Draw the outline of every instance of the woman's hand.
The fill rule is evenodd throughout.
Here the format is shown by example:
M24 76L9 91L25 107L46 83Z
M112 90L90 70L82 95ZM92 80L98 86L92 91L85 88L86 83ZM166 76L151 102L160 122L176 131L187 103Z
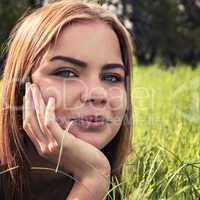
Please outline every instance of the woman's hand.
M52 97L50 97L46 106L38 86L34 84L27 83L26 88L26 93L24 99L23 123L23 127L33 143L39 155L44 158L55 164L57 164L62 139L65 133L65 138L63 142L63 150L61 159L60 163L60 167L66 172L70 172L80 180L85 178L90 174L94 175L96 172L96 176L100 178L105 181L109 181L110 173L110 165L108 160L104 154L98 149L92 145L84 141L77 138L68 132L67 134L56 121L55 110L55 99Z

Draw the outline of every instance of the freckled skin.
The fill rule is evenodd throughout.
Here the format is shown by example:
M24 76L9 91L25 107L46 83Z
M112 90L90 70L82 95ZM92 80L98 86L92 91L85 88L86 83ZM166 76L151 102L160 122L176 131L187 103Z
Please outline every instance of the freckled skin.
M49 97L53 96L56 100L56 116L58 121L64 129L67 125L71 117L88 114L103 115L113 122L108 124L107 123L105 129L98 129L94 130L82 129L76 125L73 125L69 132L77 137L93 145L99 149L101 149L107 145L114 137L117 133L121 125L125 112L127 104L127 95L125 87L125 81L117 82L113 82L103 78L105 74L116 74L122 77L126 77L123 70L118 68L102 71L102 65L110 63L116 63L123 64L118 39L112 28L102 22L97 21L95 22L73 24L64 28L60 34L56 42L42 60L42 63L33 70L32 77L33 82L38 85L46 104ZM86 68L82 69L72 64L60 60L50 61L50 58L57 55L61 55L75 58L85 62L89 65ZM71 77L67 77L66 75L56 75L53 73L61 67L68 70L72 71ZM87 102L86 100L95 97L95 102ZM103 99L106 100L104 104L100 101Z

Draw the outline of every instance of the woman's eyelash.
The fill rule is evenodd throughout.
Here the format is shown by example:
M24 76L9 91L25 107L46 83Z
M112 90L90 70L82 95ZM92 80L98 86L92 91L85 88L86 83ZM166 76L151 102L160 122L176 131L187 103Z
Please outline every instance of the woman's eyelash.
M59 70L54 73L54 75L60 75L65 73L64 77L65 75L66 77L66 71L68 75L71 73L76 74L76 73L70 70L65 70L67 69L63 70ZM75 75L75 77L78 77L78 75Z
M112 80L111 82L121 82L124 81L124 78L118 75L112 75L112 74L105 74L104 77L108 77L109 78L109 80ZM115 81L113 81L113 77L115 79ZM112 78L110 79L110 78Z
M124 80L124 78L123 77L119 75L109 74L105 74L101 76L104 78L105 78L105 77L109 79L106 79L110 82L116 83L117 82L123 82ZM74 72L70 70L66 70L66 69L64 70L59 70L54 73L54 75L58 75L60 76L61 74L65 74L62 76L66 77L66 73L68 74L67 78L68 76L68 78L73 77L78 77L78 75ZM69 76L69 73L70 74L74 74L74 76Z

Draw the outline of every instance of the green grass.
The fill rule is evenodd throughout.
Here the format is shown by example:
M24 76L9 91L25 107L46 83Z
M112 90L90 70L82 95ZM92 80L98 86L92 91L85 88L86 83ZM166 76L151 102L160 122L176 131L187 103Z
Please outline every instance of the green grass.
M200 67L193 71L188 67L181 67L164 70L156 66L147 68L141 67L135 67L133 80L134 124L134 138L133 142L134 150L134 155L130 159L124 173L125 179L127 182L128 188L131 192L131 200L196 200L200 199Z

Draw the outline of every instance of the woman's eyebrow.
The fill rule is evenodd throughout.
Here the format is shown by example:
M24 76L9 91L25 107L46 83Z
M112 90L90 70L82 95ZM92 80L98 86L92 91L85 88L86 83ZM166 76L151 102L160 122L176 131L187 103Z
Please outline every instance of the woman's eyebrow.
M85 68L89 65L85 62L72 57L68 57L60 55L59 55L52 57L50 60L50 61L61 60L65 62L67 62L75 65L82 68ZM124 65L119 63L110 63L108 64L104 64L102 68L103 70L107 70L117 68L119 68L126 72L126 69Z
M86 63L83 61L81 61L77 59L70 57L69 57L58 55L59 56L55 56L50 59L50 61L61 60L65 62L66 62L77 65L78 66L82 68L86 68L87 67L87 63Z

